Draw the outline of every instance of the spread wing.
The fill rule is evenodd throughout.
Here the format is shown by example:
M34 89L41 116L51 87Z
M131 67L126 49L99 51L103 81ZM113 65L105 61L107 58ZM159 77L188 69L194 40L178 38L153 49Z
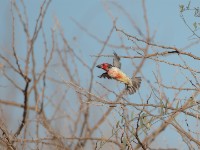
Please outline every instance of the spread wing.
M105 78L112 79L112 77L110 77L106 72L97 77L102 78L102 77Z
M113 66L119 68L120 70L121 67L120 58L115 51L114 53L113 51L114 57L113 62Z

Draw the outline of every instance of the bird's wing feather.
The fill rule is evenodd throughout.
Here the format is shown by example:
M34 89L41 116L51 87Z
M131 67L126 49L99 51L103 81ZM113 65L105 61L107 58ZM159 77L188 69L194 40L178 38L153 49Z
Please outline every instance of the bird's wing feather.
M121 65L120 58L115 51L114 53L113 51L114 56L113 61L113 66L117 67L117 68L121 69Z
M107 73L107 72L104 73L97 77L102 78L102 77L105 78L112 79L112 77L110 77Z

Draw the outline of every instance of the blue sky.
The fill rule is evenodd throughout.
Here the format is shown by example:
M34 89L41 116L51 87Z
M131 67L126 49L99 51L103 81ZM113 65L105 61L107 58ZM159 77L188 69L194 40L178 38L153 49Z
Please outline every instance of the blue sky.
M90 65L95 59L90 55L95 55L100 51L101 45L95 40L90 37L83 31L79 28L73 20L77 21L81 26L85 27L88 31L102 40L106 39L112 27L112 23L111 16L117 18L117 27L133 35L139 36L137 32L133 28L128 18L118 9L117 5L113 4L114 1L96 1L86 0L82 1L74 0L58 0L56 1L52 1L45 17L43 26L47 39L49 45L47 46L51 47L51 29L57 30L55 22L56 18L58 20L64 32L65 36L78 55L80 53L82 58ZM150 35L155 34L154 42L161 45L174 46L181 48L194 41L190 38L191 33L184 23L180 16L179 7L180 4L187 4L188 0L181 1L167 0L147 0L146 3L147 14L150 30ZM9 42L11 41L12 31L10 12L10 1L0 0L0 49L10 49ZM117 3L127 11L145 35L145 24L143 16L142 4L140 0L130 1L132 0L124 1L117 0ZM189 73L181 74L178 69L167 66L168 65L161 64L161 74L164 82L173 84L174 76L179 76L175 78L180 85L182 82ZM33 33L36 20L41 5L41 1L37 0L33 1L25 1L29 20L29 28L32 34ZM22 57L24 56L26 49L25 34L24 36L22 27L18 21L16 21L16 45L18 50L18 54ZM36 63L38 64L42 63L44 51L42 51L43 45L41 32L35 44L35 49L37 61ZM148 76L146 78L152 82L156 81L151 70L155 71L156 65L149 61L147 61L142 70L143 74ZM177 136L169 128L170 134L165 133L161 138L173 139L170 141L177 149L180 145L176 141ZM129 60L122 59L122 68L127 74L131 74L135 68L131 69L127 69L126 65L131 64ZM120 41L118 33L114 32L109 42L112 44L120 45ZM200 63L186 58L188 60L188 64L196 69L200 68L195 64ZM143 96L147 96L146 91L147 83L142 85L140 92ZM132 44L125 36L121 36L125 45L132 46ZM107 47L103 54L111 55L114 49L109 47ZM191 25L194 20L191 14L186 14L187 20ZM82 87L86 87L90 77L86 77L81 83ZM3 89L0 93L3 97L8 98L9 92ZM176 56L163 58L172 62L178 61ZM197 50L197 45L188 50L191 51L198 55L200 54ZM99 63L106 61L112 62L112 58L102 58L98 61ZM123 51L115 50L120 55L127 55ZM107 87L111 87L117 83L113 81L109 81L110 85ZM94 75L99 75L102 71L96 69ZM1 84L7 84L1 76L0 80ZM87 73L84 69L80 70L83 74L87 75ZM105 79L102 81L97 78L98 82L106 83ZM20 103L20 95L16 93L18 100ZM174 92L167 91L170 100L170 94ZM63 46L62 42L59 42L61 48ZM187 93L182 95L187 98ZM38 65L38 70L40 69L40 65ZM132 55L137 53L131 52ZM136 59L134 63L138 63ZM113 99L112 95L110 98Z

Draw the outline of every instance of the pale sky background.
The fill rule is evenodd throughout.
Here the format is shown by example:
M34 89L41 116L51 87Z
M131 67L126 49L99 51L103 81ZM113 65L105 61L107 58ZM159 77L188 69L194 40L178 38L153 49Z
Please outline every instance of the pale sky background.
M78 27L71 19L75 20L83 26L90 32L102 40L106 39L112 27L112 21L105 8L105 4L111 8L107 9L111 12L114 17L117 17L117 27L118 27L133 35L137 34L135 30L132 28L131 24L127 18L116 6L112 4L112 1L82 0L55 0L51 2L44 20L43 27L48 41L51 42L51 29L56 29L55 22L55 18L57 18L64 32L65 36L78 54L81 50L83 60L84 59L90 67L94 59L89 55L94 55L100 50L101 46L95 40L91 38ZM187 4L187 0L178 1L170 0L146 0L146 6L151 36L155 32L154 42L161 45L171 46L175 46L178 48L182 48L192 42L191 33L184 23L180 16L179 7L180 4ZM0 0L0 51L7 48L12 35L11 28L10 1ZM118 0L116 2L126 9L142 31L145 33L145 27L142 9L142 4L140 0L128 0L124 1ZM160 144L160 142L167 147L179 148L183 146L181 138L176 138L179 136L169 128L163 132L154 144ZM36 19L40 8L41 2L40 0L25 0L25 4L27 8L29 20L29 27L33 34ZM25 40L25 36L22 32L22 27L18 22L16 25L16 33L18 36L16 40L19 55L23 56L24 52L26 49ZM163 65L161 73L163 78L166 83L173 83L174 76L176 76L177 69L169 70L169 66ZM142 70L144 75L149 76L146 78L152 82L156 81L151 70L155 70L155 65L153 65L147 61ZM39 64L43 58L41 56L43 45L42 38L40 33L35 46L36 56ZM126 73L130 74L135 70L128 69L125 64L130 63L129 60L122 59L122 68ZM1 98L9 99L9 91L3 88L0 91ZM198 69L199 67L199 62L188 59L186 59L193 68ZM111 37L110 43L116 43L120 42L116 32ZM200 55L199 51L199 47L195 46L190 49L195 55ZM144 82L139 92L145 95L147 86L146 87ZM192 24L194 20L193 17L187 14L186 17L188 22ZM112 54L113 50L112 48L106 48L103 54ZM125 36L122 41L127 45L131 45L131 43ZM98 62L108 61L112 62L112 58L102 58ZM182 76L178 76L177 79L178 84L181 84L181 80L186 78ZM83 80L81 85L86 88L88 79L86 76L85 83ZM176 58L172 56L172 57L166 59L172 62L176 62ZM0 76L0 84L5 86L4 78ZM95 76L99 75L102 71L95 68ZM127 55L119 50L114 50L120 55ZM102 83L107 81L103 81L96 78L97 81ZM117 84L114 82L110 82L111 86ZM183 97L187 98L188 91ZM15 112L21 114L17 108ZM72 40L76 37L76 43ZM15 101L21 102L19 94L19 100ZM164 140L168 141L166 146ZM170 99L170 90L168 94ZM192 5L195 5L193 0ZM87 74L82 70L85 75Z

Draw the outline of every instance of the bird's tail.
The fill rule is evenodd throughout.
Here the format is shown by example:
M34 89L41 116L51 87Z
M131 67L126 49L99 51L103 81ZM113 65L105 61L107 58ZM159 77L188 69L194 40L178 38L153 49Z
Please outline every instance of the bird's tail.
M130 95L135 93L139 88L141 84L142 79L140 78L142 77L133 77L132 80L132 85L130 86L131 85L126 85L126 86L125 90L127 94L131 94Z

